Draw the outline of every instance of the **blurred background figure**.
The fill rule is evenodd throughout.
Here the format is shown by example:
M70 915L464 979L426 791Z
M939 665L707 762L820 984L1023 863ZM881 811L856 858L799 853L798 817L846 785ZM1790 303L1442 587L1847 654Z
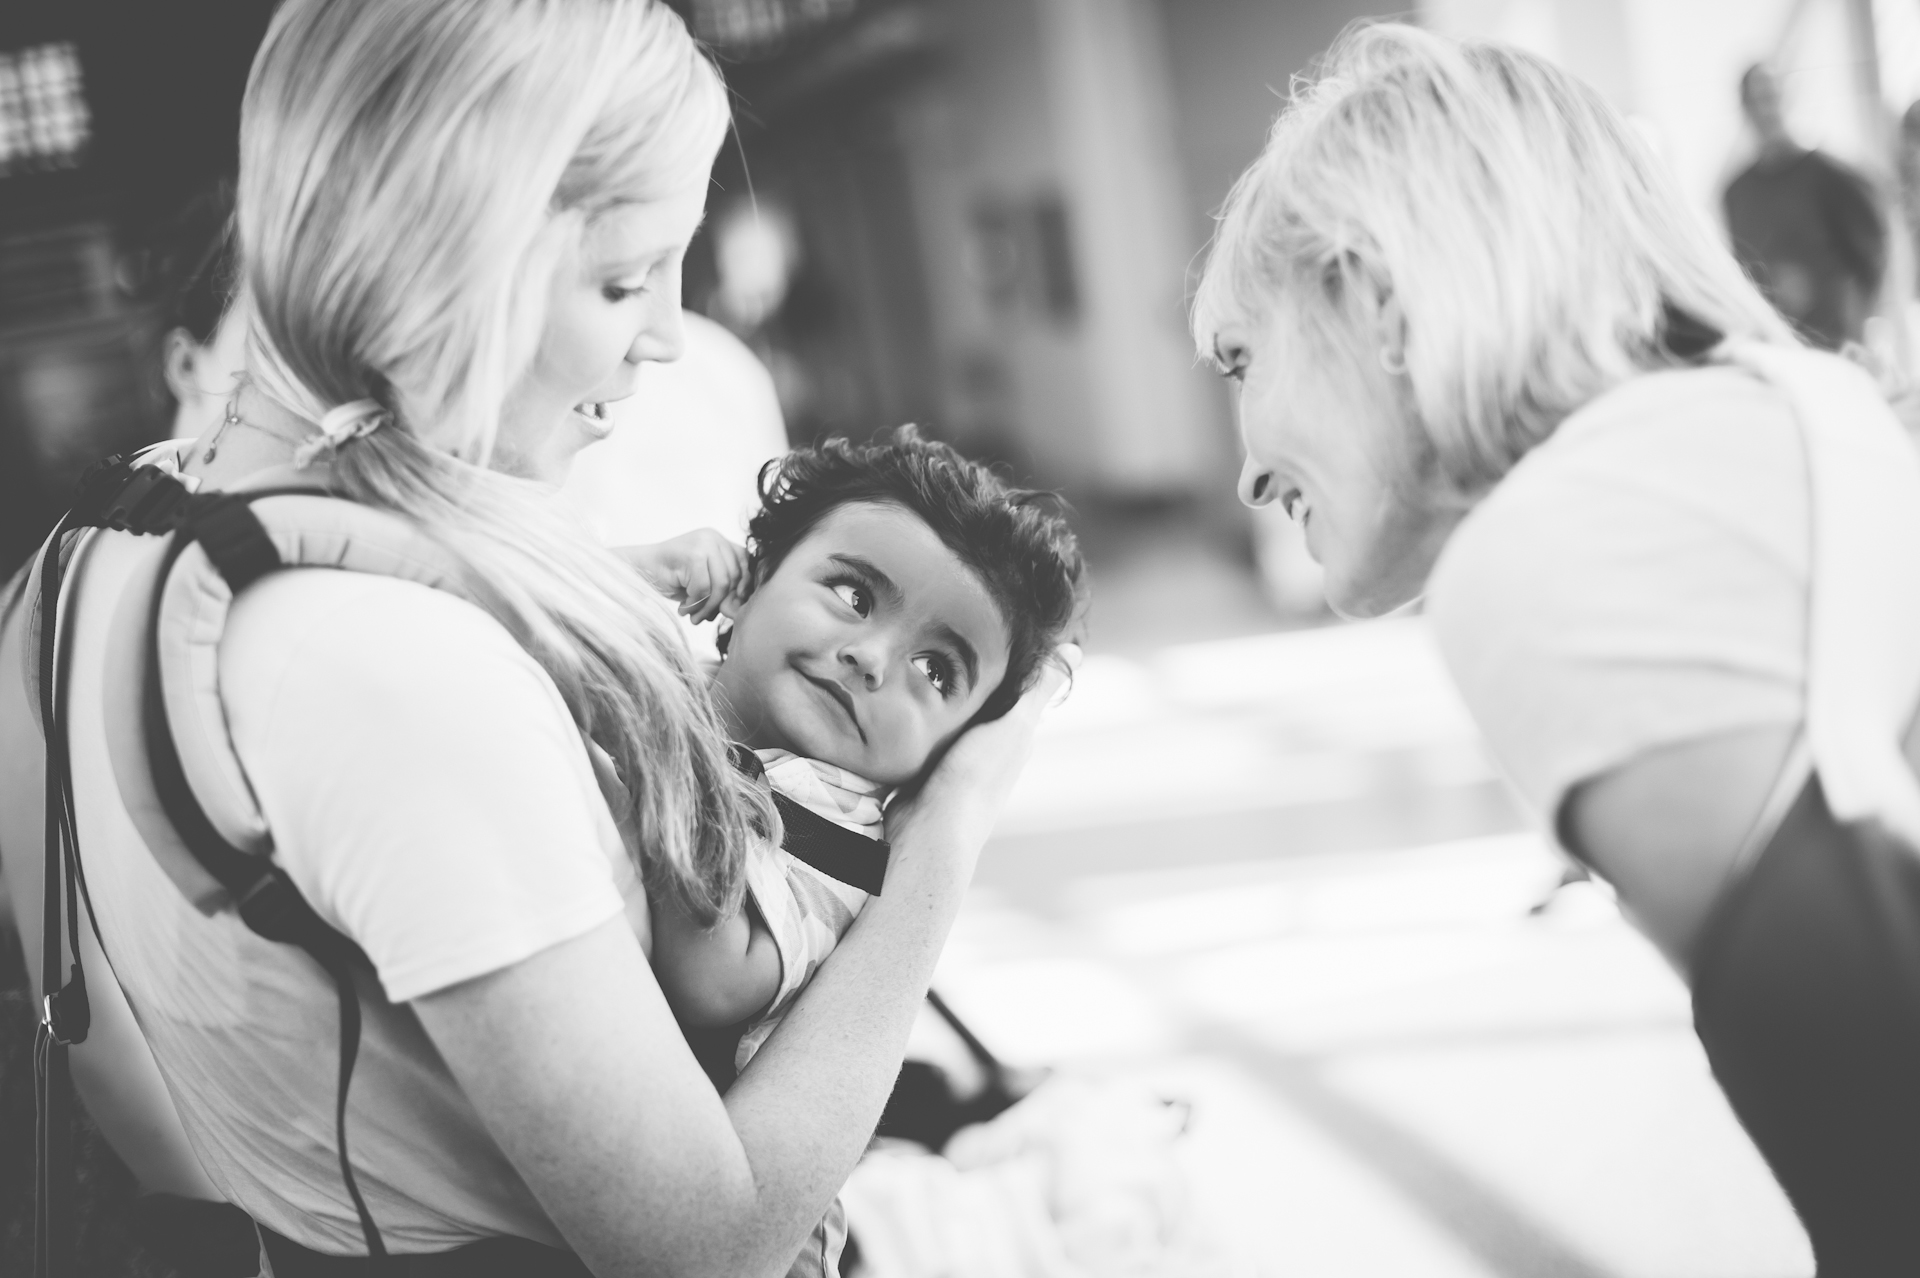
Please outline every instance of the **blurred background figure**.
M231 223L234 191L223 181L197 195L157 233L147 249L129 255L126 264L133 290L154 301L162 322L158 372L174 408L169 439L200 438L221 421L243 363L246 326L243 308L233 305L236 264Z
M1762 62L1749 68L1740 81L1740 105L1760 147L1756 159L1728 185L1723 201L1728 230L1737 259L1775 305L1810 342L1830 350L1861 340L1879 288L1887 254L1886 225L1867 178L1822 151L1799 144L1788 130L1779 76Z
M1914 261L1920 262L1920 100L1909 104L1901 115L1898 132L1896 162L1898 191L1908 235L1916 240Z

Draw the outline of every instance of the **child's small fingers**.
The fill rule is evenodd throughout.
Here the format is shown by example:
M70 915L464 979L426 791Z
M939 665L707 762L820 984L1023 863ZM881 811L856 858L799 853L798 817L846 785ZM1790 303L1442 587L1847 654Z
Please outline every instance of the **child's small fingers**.
M696 606L706 601L713 592L713 580L711 571L704 558L698 558L689 566L686 584L688 602L690 606Z

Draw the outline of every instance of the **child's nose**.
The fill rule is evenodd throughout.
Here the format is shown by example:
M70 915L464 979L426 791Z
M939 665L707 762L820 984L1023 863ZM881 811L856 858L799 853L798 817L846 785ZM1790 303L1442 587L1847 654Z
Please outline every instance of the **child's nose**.
M876 690L882 686L885 677L886 659L885 645L876 637L868 637L847 644L841 649L840 660L843 665L851 667L869 691Z

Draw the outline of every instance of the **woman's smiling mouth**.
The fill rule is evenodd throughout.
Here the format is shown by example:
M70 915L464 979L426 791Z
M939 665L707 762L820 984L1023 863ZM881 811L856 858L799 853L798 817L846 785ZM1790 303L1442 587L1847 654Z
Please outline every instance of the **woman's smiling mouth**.
M608 415L606 401L596 401L576 405L572 411L575 416L585 427L588 433L596 440L605 438L611 433L614 424Z

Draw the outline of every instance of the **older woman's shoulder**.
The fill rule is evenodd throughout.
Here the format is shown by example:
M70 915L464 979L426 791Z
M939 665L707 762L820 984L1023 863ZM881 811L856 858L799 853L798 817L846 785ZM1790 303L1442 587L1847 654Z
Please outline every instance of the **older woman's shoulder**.
M1650 555L1655 563L1677 553L1713 556L1751 551L1793 562L1805 560L1806 464L1793 412L1782 393L1743 370L1717 366L1651 374L1631 380L1572 414L1477 503L1452 537L1435 570L1430 592L1444 598L1461 590L1501 590L1544 574L1564 575L1584 567L1629 566Z
M1716 367L1648 375L1621 386L1572 415L1477 504L1452 535L1428 582L1428 609L1442 644L1467 663L1493 649L1529 649L1570 633L1590 633L1683 613L1715 628L1757 610L1785 617L1798 609L1809 571L1808 499L1804 451L1791 409L1780 393L1739 370Z
M1756 443L1770 452L1794 443L1796 428L1789 403L1780 391L1746 370L1721 364L1640 375L1602 395L1567 417L1552 435L1516 466L1506 482L1494 489L1524 488L1536 473L1561 473L1614 459L1653 464L1657 471L1697 459L1709 465L1730 454L1747 454Z
M1476 506L1451 537L1429 581L1428 612L1443 657L1502 761L1541 811L1552 811L1568 785L1652 742L1792 716L1804 642L1804 603L1810 568L1809 504L1803 451L1793 413L1780 395L1742 372L1716 368L1646 376L1620 388L1569 418Z

